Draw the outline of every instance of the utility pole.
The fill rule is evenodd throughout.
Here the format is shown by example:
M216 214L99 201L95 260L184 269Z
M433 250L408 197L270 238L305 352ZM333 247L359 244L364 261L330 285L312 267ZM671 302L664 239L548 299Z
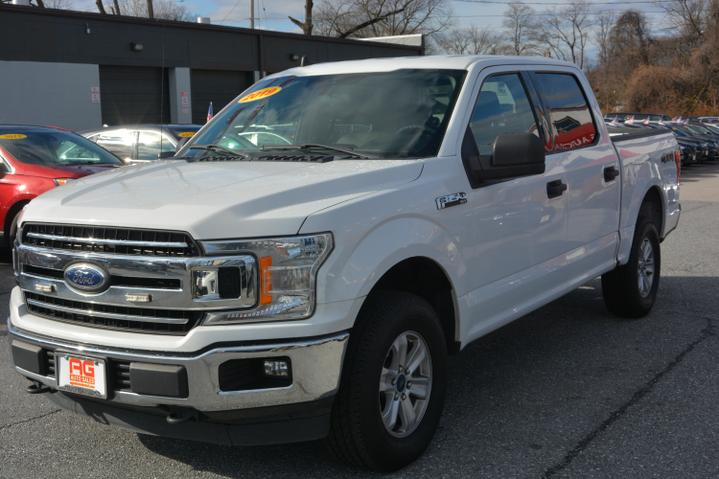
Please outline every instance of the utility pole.
M249 0L249 13L250 25L250 29L254 29L255 27L255 15L254 4L254 0Z
M154 19L154 13L153 0L147 0L147 3L148 17L152 19L153 17Z

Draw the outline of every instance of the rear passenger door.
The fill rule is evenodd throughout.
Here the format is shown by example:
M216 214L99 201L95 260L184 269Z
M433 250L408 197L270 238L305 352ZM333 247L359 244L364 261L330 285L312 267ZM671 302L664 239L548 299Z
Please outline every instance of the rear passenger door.
M601 137L597 123L601 118L597 104L590 104L589 85L569 68L563 71L538 71L531 74L533 82L540 95L553 132L553 147L547 158L547 162L562 165L564 170L563 177L567 185L567 226L566 243L572 254L568 255L565 264L574 277L610 267L615 262L618 237L620 190L620 164L610 139Z

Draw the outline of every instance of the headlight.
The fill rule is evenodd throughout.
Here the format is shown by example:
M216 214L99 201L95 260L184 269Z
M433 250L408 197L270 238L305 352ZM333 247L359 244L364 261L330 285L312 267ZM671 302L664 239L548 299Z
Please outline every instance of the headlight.
M64 185L73 180L73 178L55 178L54 177L53 182L58 186Z
M208 256L217 256L250 255L256 258L256 306L248 309L217 311L209 312L205 320L205 324L218 324L239 323L251 320L274 319L302 319L311 316L314 311L316 294L316 276L318 270L332 250L334 240L330 232L322 234L250 240L227 240L203 242L202 246ZM197 278L197 292L212 294L214 284L223 280L209 272L205 276L201 271Z

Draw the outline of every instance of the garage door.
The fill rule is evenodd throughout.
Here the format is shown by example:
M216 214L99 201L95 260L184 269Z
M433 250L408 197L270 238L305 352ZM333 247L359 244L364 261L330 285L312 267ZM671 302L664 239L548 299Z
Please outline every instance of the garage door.
M101 65L99 69L102 119L103 123L109 125L119 125L137 123L170 123L170 113L167 69L148 67L106 66Z
M252 72L205 70L192 69L191 77L192 119L195 124L205 124L209 104L211 100L215 114L240 93L252 84Z

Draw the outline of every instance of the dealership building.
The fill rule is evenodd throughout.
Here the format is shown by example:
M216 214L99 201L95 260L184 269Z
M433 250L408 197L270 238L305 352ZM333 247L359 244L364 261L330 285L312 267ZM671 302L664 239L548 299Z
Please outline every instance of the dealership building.
M0 33L3 46L0 50L0 123L27 123L56 125L77 130L94 129L103 124L112 125L135 123L204 123L210 102L216 111L262 76L296 66L327 61L379 57L421 55L424 47L369 41L349 40L185 22L178 22L8 5L0 5Z

